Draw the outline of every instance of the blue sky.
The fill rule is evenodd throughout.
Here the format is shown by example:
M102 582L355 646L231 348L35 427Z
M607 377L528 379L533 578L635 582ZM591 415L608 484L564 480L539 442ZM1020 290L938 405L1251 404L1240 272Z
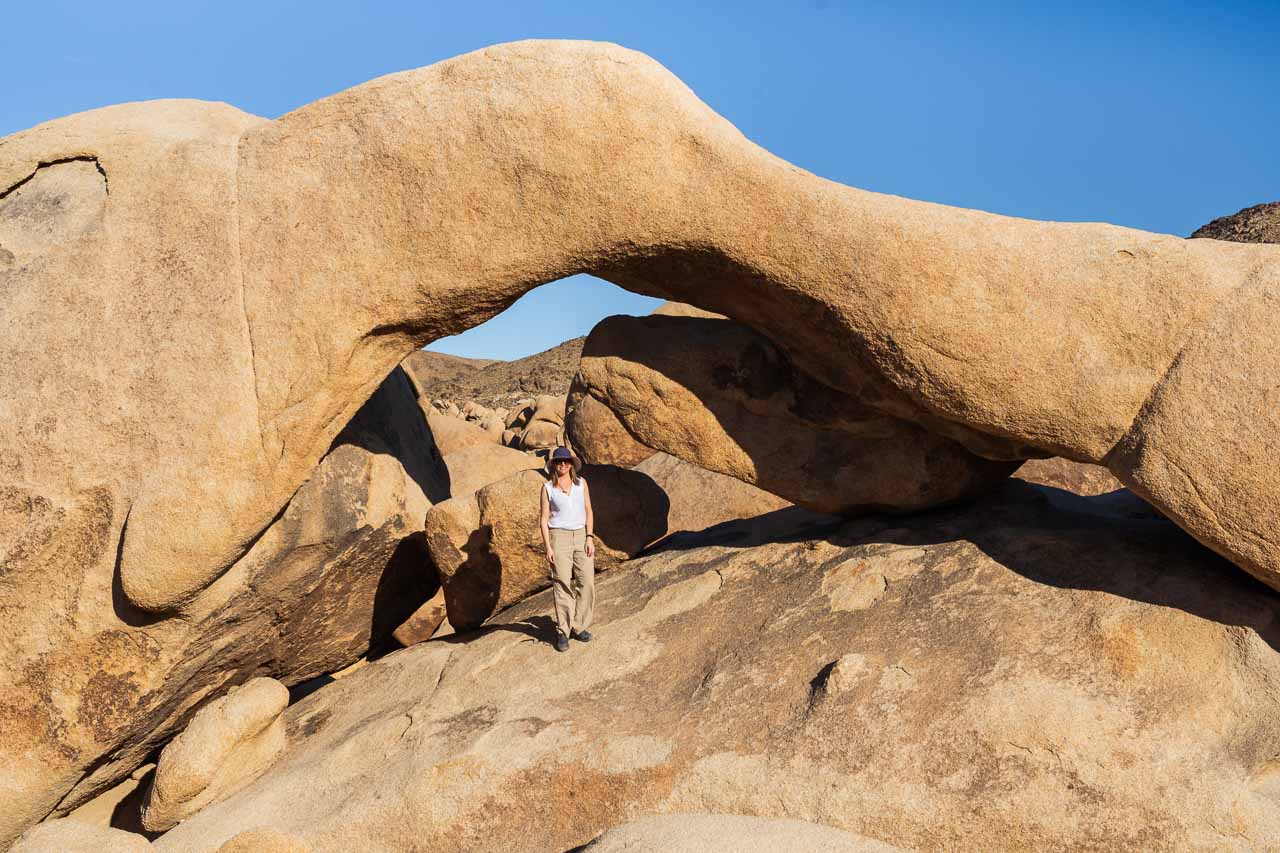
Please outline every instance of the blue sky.
M176 96L220 100L268 118L378 75L426 64L497 42L538 36L616 41L656 57L753 140L808 170L865 189L1014 215L1046 219L1104 221L1183 236L1216 216L1280 197L1280 62L1280 3L1165 4L1161 11L1084 2L1030 10L1013 3L626 3L576 2L516 3L132 2L107 4L51 2L10 5L0 68L0 136L67 113L124 101ZM477 357L517 358L583 333L608 313L644 313L657 303L584 276L538 289L487 325L429 348Z

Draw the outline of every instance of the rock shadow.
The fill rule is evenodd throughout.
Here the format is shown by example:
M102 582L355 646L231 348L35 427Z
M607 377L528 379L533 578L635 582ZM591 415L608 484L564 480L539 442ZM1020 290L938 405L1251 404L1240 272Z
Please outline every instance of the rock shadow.
M167 618L167 614L158 614L149 612L138 607L129 600L123 589L121 572L123 549L130 515L126 513L122 523L117 542L113 568L111 593L113 610L119 620L130 627L136 628L149 626Z
M474 630L452 634L432 641L453 644L463 644L471 642L477 638L491 632L504 631L522 634L536 641L553 646L557 635L557 627L552 615L538 614L516 622L504 623L490 623Z
M651 477L643 472L608 464L584 465L581 472L591 486L596 535L612 549L634 555L642 551L646 545L665 535L669 528L671 501L665 490Z
M356 445L370 452L393 456L433 504L450 498L450 477L437 444L419 405L414 385L402 367L396 366L332 442L329 453L342 444Z
M433 505L450 497L450 478L441 454L418 402L416 387L403 367L396 366L333 441L329 453L345 443L372 453L394 457ZM371 621L369 658L375 659L401 647L390 635L440 588L438 574L427 549L424 533L416 531L397 544L380 577L375 592Z
M1060 489L1012 478L991 494L968 503L909 514L872 513L852 519L820 515L792 506L750 519L728 522L700 531L672 535L646 550L645 555L710 546L747 548L772 542L798 542L819 539L841 547L876 544L929 546L967 540L995 561L1031 581L1060 588L1103 592L1137 602L1176 609L1225 626L1250 628L1270 646L1280 652L1280 594L1203 545L1126 489L1087 497Z
M492 542L493 530L491 526L482 522L478 528L471 531L461 549L465 556L463 563L454 571L451 581L443 587L450 622L459 631L469 631L477 628L496 611L501 590L502 572L501 562L493 552Z
M795 542L828 536L848 523L849 519L839 516L815 512L798 506L789 506L748 518L727 521L696 531L677 531L648 546L637 557L714 546L748 548L776 542ZM873 517L895 518L878 514Z
M929 545L967 539L993 560L1033 582L1059 588L1102 592L1146 604L1175 609L1226 626L1250 628L1272 648L1280 652L1280 595L1206 547L1173 523L1152 511L1144 512L1136 496L1110 493L1086 498L1057 488L1012 479L995 494L972 505L923 517L857 520L830 538L834 544L865 544L879 542L907 545Z
M369 659L374 660L402 647L391 634L439 590L440 584L437 573L428 551L424 532L417 532L400 540L382 573L375 591L371 622Z
M109 827L143 836L149 841L154 841L165 833L147 830L142 824L141 812L147 793L155 777L155 768L153 767L139 778L137 785L116 804L109 819Z

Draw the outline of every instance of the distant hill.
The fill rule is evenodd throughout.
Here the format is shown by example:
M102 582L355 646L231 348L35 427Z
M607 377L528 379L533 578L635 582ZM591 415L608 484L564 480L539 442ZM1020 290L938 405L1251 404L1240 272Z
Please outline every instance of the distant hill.
M507 407L518 400L541 394L566 394L577 368L585 338L580 336L540 353L517 360L493 362L482 368L424 385L424 395L430 399L471 400L490 407Z
M1190 237L1194 238L1206 238L1239 242L1264 243L1280 243L1280 202L1272 202L1246 208L1234 214L1216 219L1196 230Z
M491 359L473 359L441 353L418 350L406 358L401 365L409 375L421 395L426 388L473 373L498 362Z

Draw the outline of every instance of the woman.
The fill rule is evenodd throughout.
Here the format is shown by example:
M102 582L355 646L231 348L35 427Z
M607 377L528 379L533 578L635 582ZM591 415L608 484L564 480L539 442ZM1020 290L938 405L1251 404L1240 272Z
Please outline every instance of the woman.
M550 565L557 630L555 649L560 652L568 651L570 636L582 642L589 642L594 600L594 557L593 514L587 481L579 475L580 462L566 447L557 447L549 458L551 477L541 490L541 528L548 561Z

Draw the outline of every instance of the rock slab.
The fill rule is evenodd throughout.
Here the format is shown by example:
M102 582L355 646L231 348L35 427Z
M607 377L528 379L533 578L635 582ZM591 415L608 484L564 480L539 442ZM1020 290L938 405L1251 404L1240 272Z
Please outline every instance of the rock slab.
M326 850L569 850L624 822L654 814L725 813L808 821L911 851L1266 849L1280 834L1280 787L1273 758L1280 750L1280 600L1167 522L1062 511L1037 486L1013 480L981 504L914 517L796 523L796 510L705 532L701 542L648 554L598 580L595 639L559 655L552 649L548 594L542 593L505 611L502 623L464 643L434 641L388 655L287 710L291 749L258 783L184 823L156 842L161 850L205 849L240 831L248 816Z

